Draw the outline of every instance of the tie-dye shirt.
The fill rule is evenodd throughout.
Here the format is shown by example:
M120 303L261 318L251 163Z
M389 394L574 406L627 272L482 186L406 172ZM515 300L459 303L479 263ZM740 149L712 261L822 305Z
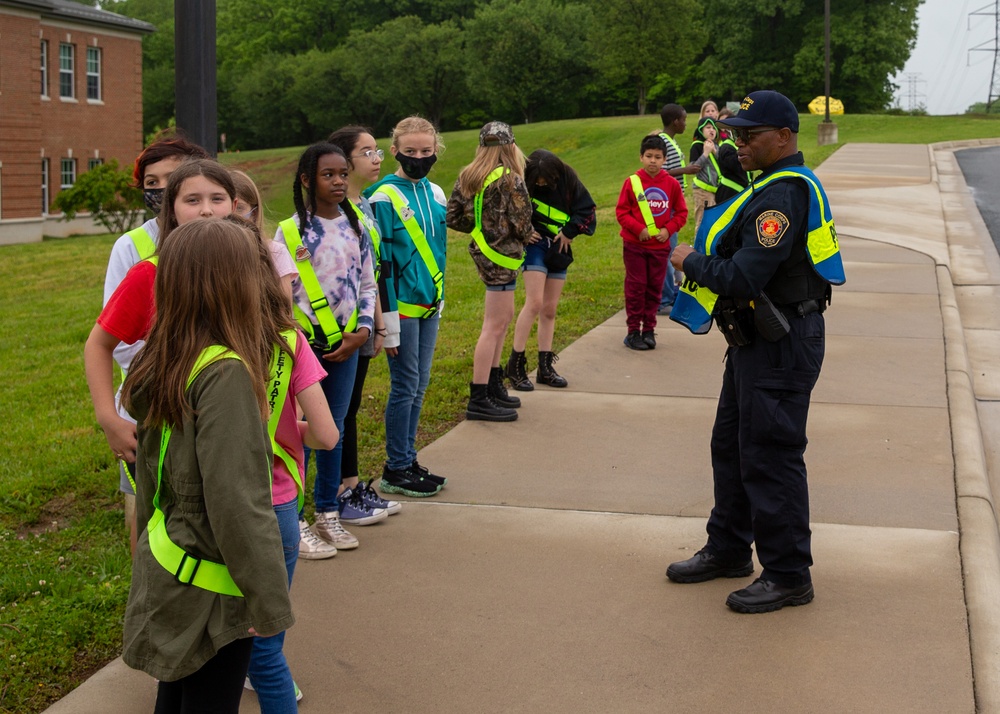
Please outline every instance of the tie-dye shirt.
M366 234L360 238L353 230L348 219L342 215L333 220L311 215L309 224L300 237L310 256L296 255L294 250L289 249L298 266L305 260L309 260L339 325L347 326L355 307L358 311L358 328L367 327L371 332L374 328L374 315L377 287L374 278L372 245ZM292 283L294 303L305 313L314 324L318 324L299 276ZM288 245L280 227L275 236L275 241ZM297 226L300 221L295 216Z

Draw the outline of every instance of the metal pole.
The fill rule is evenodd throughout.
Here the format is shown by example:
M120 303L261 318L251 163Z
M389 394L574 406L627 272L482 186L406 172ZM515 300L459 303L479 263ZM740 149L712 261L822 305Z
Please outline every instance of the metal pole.
M216 68L216 0L175 0L175 102L177 126L193 141L201 146L213 156L217 154L217 91Z
M830 123L830 96L831 92L830 87L830 0L825 0L824 11L825 9L825 108L825 117L824 121Z

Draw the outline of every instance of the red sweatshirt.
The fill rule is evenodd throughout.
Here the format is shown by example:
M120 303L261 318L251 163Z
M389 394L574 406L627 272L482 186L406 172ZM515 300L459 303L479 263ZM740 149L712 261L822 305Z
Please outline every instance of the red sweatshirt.
M656 176L651 177L644 169L640 169L637 173L641 180L646 197L657 227L668 236L678 232L685 225L688 212L681 187L678 181L662 169ZM670 245L669 241L660 242L653 237L646 241L640 241L638 237L646 225L641 213L632 187L631 180L627 179L624 183L616 208L617 219L621 227L620 236L626 241L641 245L650 250L669 250Z

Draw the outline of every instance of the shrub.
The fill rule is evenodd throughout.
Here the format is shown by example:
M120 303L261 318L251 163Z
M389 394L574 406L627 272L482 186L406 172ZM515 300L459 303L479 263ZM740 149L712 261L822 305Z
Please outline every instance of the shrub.
M122 234L131 228L143 214L144 207L141 189L133 186L130 172L120 170L116 159L107 163L96 166L80 176L73 186L60 192L54 200L54 207L64 214L63 220L72 220L78 212L89 212L94 220L111 233Z

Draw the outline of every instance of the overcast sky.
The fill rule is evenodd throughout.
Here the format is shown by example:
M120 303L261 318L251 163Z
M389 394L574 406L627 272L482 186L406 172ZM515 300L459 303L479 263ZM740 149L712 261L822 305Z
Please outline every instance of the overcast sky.
M919 29L916 46L902 73L893 80L899 87L897 98L898 105L905 109L911 108L910 84L905 77L905 73L917 73L919 82L915 86L917 104L923 104L930 114L962 114L973 103L987 101L993 69L993 52L995 28L995 18L991 15L969 16L974 11L994 12L994 0L925 0L918 10ZM969 51L980 44L991 51Z

